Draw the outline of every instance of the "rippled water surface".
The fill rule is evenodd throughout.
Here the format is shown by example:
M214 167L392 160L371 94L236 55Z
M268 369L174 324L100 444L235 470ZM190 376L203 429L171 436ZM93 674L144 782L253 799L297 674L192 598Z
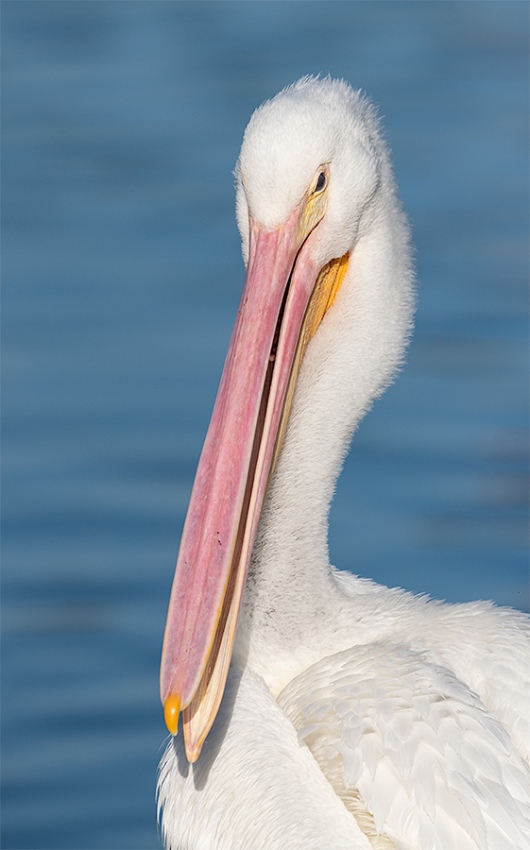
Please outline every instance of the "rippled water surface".
M527 53L528 5L522 2L281 2L5 2L3 12L3 481L3 849L114 850L159 847L153 803L156 764L165 734L157 693L158 661L167 600L183 517L244 276L233 213L232 171L246 122L254 106L306 72L330 72L363 87L381 106L404 202L413 222L420 290L416 335L404 373L361 426L341 480L331 518L332 562L383 582L457 601L482 597L528 609L526 478L527 416Z

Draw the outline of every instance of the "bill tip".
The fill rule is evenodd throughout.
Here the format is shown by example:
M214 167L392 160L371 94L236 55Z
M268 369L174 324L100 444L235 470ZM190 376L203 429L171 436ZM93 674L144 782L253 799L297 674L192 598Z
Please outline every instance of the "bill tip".
M164 717L167 728L171 735L176 735L178 730L178 719L180 711L180 698L174 693L169 694L164 703Z

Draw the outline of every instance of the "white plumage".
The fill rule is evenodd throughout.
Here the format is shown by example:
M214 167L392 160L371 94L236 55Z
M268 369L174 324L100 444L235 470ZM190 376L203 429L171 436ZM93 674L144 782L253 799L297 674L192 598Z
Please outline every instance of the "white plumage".
M343 82L305 78L259 108L248 124L237 168L237 213L245 262L250 262L252 221L265 231L282 230L304 198L316 198L315 175L326 168L326 207L298 250L295 270L306 256L319 268L348 253L347 271L334 302L311 339L301 365L286 434L261 515L239 618L227 688L221 709L196 764L188 765L180 735L171 740L162 761L158 789L164 839L171 850L287 849L325 850L501 850L530 848L530 621L522 613L484 603L446 605L387 588L328 567L327 518L335 482L354 428L399 367L410 331L413 299L408 229L397 198L388 154L371 104Z

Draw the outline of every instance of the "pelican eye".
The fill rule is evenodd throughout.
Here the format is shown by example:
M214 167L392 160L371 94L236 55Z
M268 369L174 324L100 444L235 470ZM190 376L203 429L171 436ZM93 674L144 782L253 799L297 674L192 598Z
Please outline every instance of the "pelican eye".
M316 185L314 191L316 193L323 191L327 184L326 172L321 171L318 177Z

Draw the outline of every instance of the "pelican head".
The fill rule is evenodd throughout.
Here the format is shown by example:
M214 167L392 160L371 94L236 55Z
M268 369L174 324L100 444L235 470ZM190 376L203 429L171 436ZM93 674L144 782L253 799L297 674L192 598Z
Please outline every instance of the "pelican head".
M325 201L325 211L312 244L313 259L322 265L352 249L357 237L363 216L381 181L381 164L373 135L376 119L370 102L344 82L330 79L320 80L308 77L289 87L255 111L246 129L236 169L236 214L242 241L243 258L247 264L249 248L249 221L257 222L263 229L272 230L288 222L301 203L317 186Z
M326 318L340 347L352 335L361 348L350 355L351 362L361 362L363 339L375 335L371 317L386 310L393 315L376 338L382 356L365 356L359 382L368 385L360 407L364 410L387 382L400 357L410 318L410 273L408 256L406 226L397 201L387 149L379 134L374 108L364 97L340 80L305 78L261 106L249 121L236 169L236 209L247 276L212 417L201 456L182 537L165 632L161 676L161 695L169 730L174 734L181 709L188 760L195 761L218 710L229 666L246 575L264 500L286 431L298 377L310 342L322 338L322 345L335 345L318 333ZM398 322L392 309L397 289L403 308ZM391 281L393 267L400 282L396 287ZM340 299L341 310L330 309Z

